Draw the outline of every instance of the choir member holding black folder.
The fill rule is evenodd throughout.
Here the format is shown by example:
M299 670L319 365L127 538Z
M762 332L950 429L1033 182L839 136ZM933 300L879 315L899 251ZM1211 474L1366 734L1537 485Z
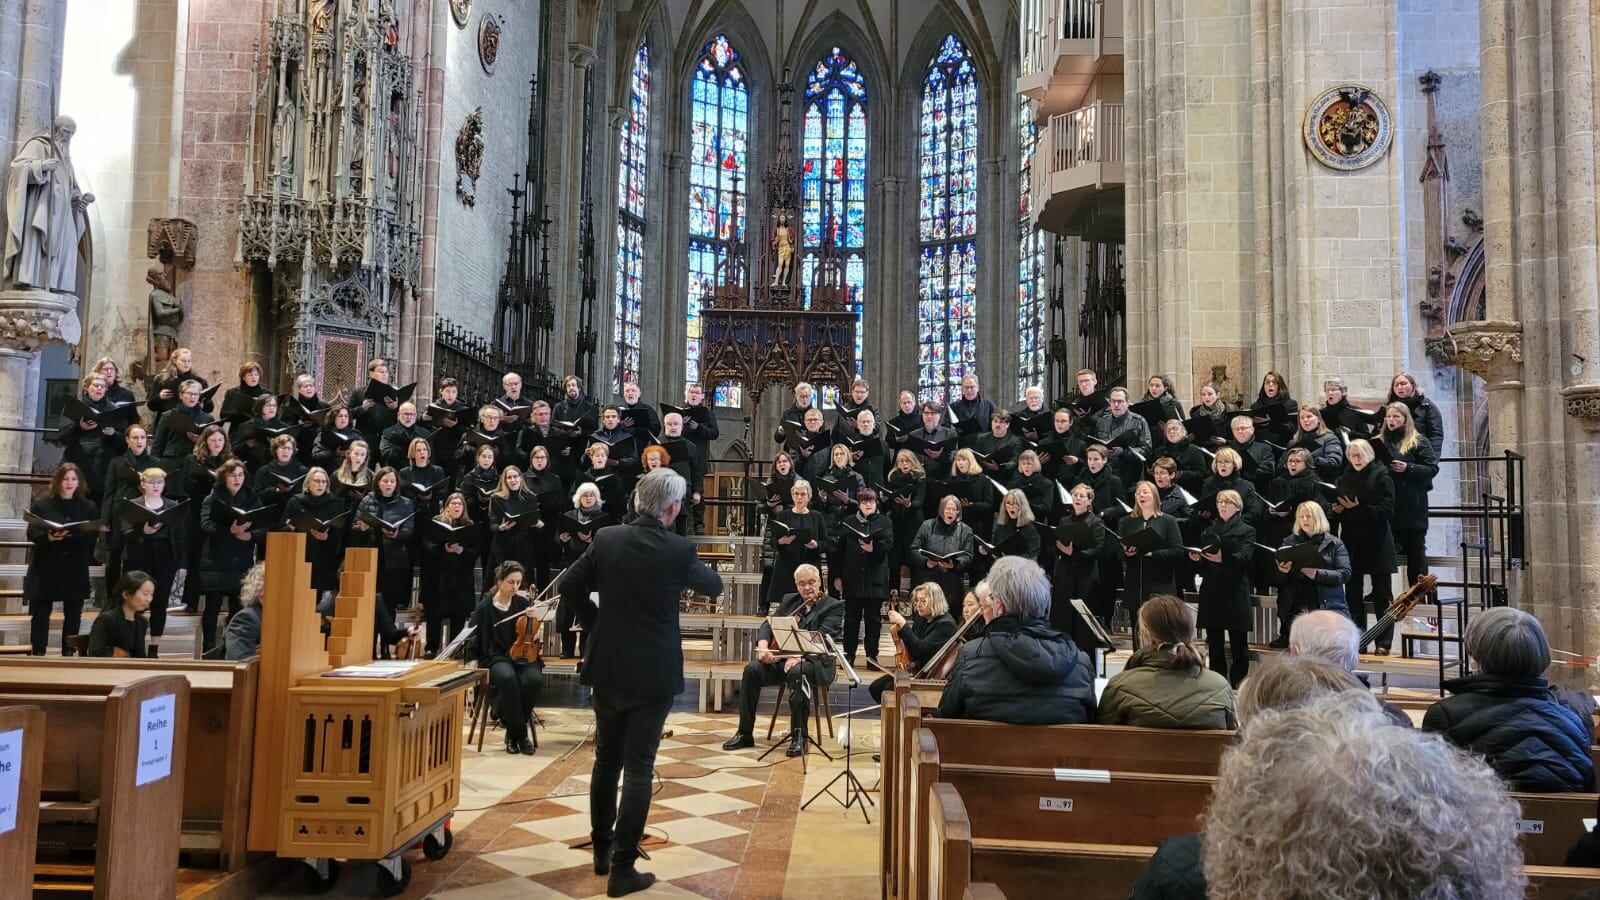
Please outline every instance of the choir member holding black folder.
M1031 386L1025 389L1023 402L1010 411L1011 421L1010 431L1026 442L1036 443L1046 433L1050 430L1052 422L1052 410L1046 405L1044 390L1038 386Z
M890 565L894 580L898 584L900 567L904 566L913 573L920 565L920 558L913 553L911 546L924 518L926 481L925 473L916 455L906 449L895 452L894 466L883 481L874 485L879 495L879 507L889 515L894 527L895 547Z
M271 444L276 437L289 434L293 429L278 417L278 399L269 393L255 401L254 416L230 429L230 435L235 453L245 462L252 474L272 460Z
M149 613L149 657L157 657L175 580L181 572L187 579L188 538L185 532L187 516L185 505L163 497L167 476L163 469L151 467L139 473L139 496L118 503L117 520L110 526L123 534L125 569L145 572L154 582L154 601Z
M527 484L522 471L517 466L507 466L501 473L499 484L489 503L489 518L491 529L491 569L508 560L514 560L528 566L534 565L539 557L535 530L542 525L540 505L537 496Z
M1249 590L1249 575L1255 548L1256 532L1242 515L1243 499L1236 490L1223 490L1215 497L1217 516L1199 537L1197 544L1186 548L1188 559L1197 566L1202 580L1198 598L1200 627L1206 630L1209 649L1209 661L1211 669L1229 678L1230 684L1237 688L1247 675L1249 663L1248 633L1253 622ZM1224 656L1224 637L1232 656Z
M84 477L83 489L88 500L97 500L102 497L105 474L109 464L122 450L117 430L124 417L106 397L106 383L100 375L90 374L82 379L82 395L78 398L68 398L63 411L67 420L53 440L64 447L62 460L76 465Z
M1294 530L1280 548L1257 546L1272 554L1277 570L1287 578L1278 593L1279 634L1269 645L1275 649L1287 649L1289 640L1289 628L1294 618L1304 612L1328 608L1349 615L1345 588L1352 570L1349 554L1342 541L1330 533L1328 520L1320 504L1308 501L1296 508Z
M962 508L959 498L946 493L938 502L936 516L923 522L912 542L913 557L912 580L913 587L929 581L938 583L947 596L960 596L963 588L963 578L974 560L975 546L973 529L962 520Z
M202 408L202 388L199 381L186 379L177 389L176 399L165 412L159 415L152 439L152 453L159 465L175 477L181 474L183 462L192 452L204 427L214 421L213 417Z
M289 499L284 518L289 529L306 535L306 561L311 565L311 586L320 599L327 594L338 590L345 536L353 511L345 502L331 492L331 475L320 467L313 467L304 475L302 491Z
M550 467L550 453L545 446L535 446L530 456L529 468L524 474L524 485L535 497L539 515L533 532L534 558L521 560L527 566L531 566L534 576L533 584L541 586L549 583L551 572L558 562L557 524L561 516L571 506L563 482Z
M515 451L516 435L501 427L502 411L498 405L490 403L480 407L477 412L477 424L464 434L457 455L464 467L467 460L475 459L481 447L491 446L494 450L497 469L502 469L513 462Z
M1432 445L1436 459L1443 456L1444 434L1442 416L1437 406L1422 394L1414 376L1406 372L1400 372L1393 377L1386 404L1399 402L1405 405L1411 414L1416 430Z
M1282 375L1274 371L1269 371L1264 375L1258 396L1249 411L1255 426L1263 439L1280 446L1287 446L1293 438L1299 405L1291 396L1286 382Z
M642 402L640 388L636 383L630 381L623 384L622 391L623 402L617 405L620 427L630 432L634 439L633 451L635 457L661 430L660 418L654 408Z
M828 528L824 514L812 508L813 488L808 481L796 480L791 489L792 507L775 512L768 519L766 541L773 549L774 561L766 598L768 604L778 603L785 597L795 592L794 572L800 565L809 563L821 569L823 561L823 544L828 540Z
M326 418L329 405L317 397L315 380L307 373L295 377L292 392L279 398L280 416L284 423L292 428L297 447L296 458L305 465L310 466L317 435Z
M1089 369L1080 369L1075 376L1076 391L1057 404L1069 411L1081 438L1087 443L1094 439L1096 420L1108 410L1108 402L1106 394L1098 388L1098 378L1095 372Z
M897 454L899 450L908 448L909 435L923 424L918 401L916 395L910 391L900 391L896 412L885 422L886 440L891 450Z
M1038 440L1030 444L1038 455L1042 472L1051 479L1067 486L1078 483L1084 470L1086 446L1074 427L1071 413L1064 408L1052 411L1049 429L1043 432Z
M882 605L888 600L892 584L897 583L898 571L892 572L889 563L894 556L894 527L890 518L879 511L879 495L875 489L866 486L855 494L856 512L841 519L837 532L837 543L829 557L834 593L845 601L843 646L846 658L853 661L861 636L861 625L865 623L866 658L876 662L879 648Z
M476 524L480 534L475 557L482 570L480 591L487 590L492 580L493 566L489 563L490 545L490 528L488 511L490 499L498 488L499 478L495 446L491 443L477 446L471 464L459 476L456 485L466 499L470 516Z
M387 361L380 359L373 359L367 365L368 383L350 394L349 405L355 412L355 426L372 448L380 447L380 438L384 431L397 422L397 411L400 404L410 399L414 391L415 384L398 389L391 387L389 383L391 378Z
M429 563L424 572L431 581L422 601L427 656L434 657L442 645L465 626L476 605L476 593L473 582L480 532L468 514L466 500L460 492L453 492L444 499L440 512L427 521L422 538L425 556Z
M1288 445L1289 450L1297 447L1307 449L1312 457L1314 467L1320 480L1331 483L1336 481L1345 464L1343 445L1338 436L1328 428L1319 411L1306 405L1300 409L1297 415L1298 429Z
M419 424L416 405L409 400L400 404L397 410L397 421L382 433L379 451L380 464L398 469L406 466L410 459L411 449L415 441L420 440L426 441L430 432L428 428Z
M456 476L461 466L458 451L462 444L462 438L470 426L473 417L470 405L459 396L459 384L456 379L448 377L440 380L437 387L437 396L427 406L421 417L421 424L426 427L428 438L433 448L432 457L451 479Z
M140 474L156 464L149 451L148 431L141 424L127 426L123 441L125 452L112 460L108 466L101 503L101 517L108 529L106 544L107 552L105 571L106 584L116 583L123 567L124 538L117 526L117 506L123 501L140 495Z
M1152 458L1152 444L1150 427L1146 419L1130 410L1127 388L1114 387L1107 394L1108 410L1095 421L1094 432L1096 442L1106 447L1110 455L1112 467L1124 484L1132 484L1142 478L1145 466Z
M948 403L945 422L957 433L961 447L970 447L978 436L986 432L996 408L993 403L981 395L979 381L976 376L968 375L961 380L959 397Z
M1126 606L1133 621L1137 622L1138 607L1152 595L1176 593L1176 566L1183 553L1180 529L1175 519L1161 512L1156 486L1152 482L1140 481L1134 488L1134 510L1124 518L1118 530L1125 561ZM1138 642L1137 629L1134 629L1136 647Z
M1011 416L1007 411L997 410L991 414L986 431L976 436L969 445L985 474L1003 483L1010 480L1016 470L1016 457L1026 445L1021 438L1011 432Z
M945 410L936 402L928 401L921 404L920 411L922 427L908 433L906 447L918 456L928 477L936 481L942 481L949 473L958 442L957 434L954 430L939 424ZM937 499L930 496L929 504Z
M1106 598L1100 584L1100 563L1107 540L1107 527L1094 510L1095 491L1086 485L1078 484L1070 492L1071 505L1063 513L1052 534L1056 557L1052 581L1051 626L1070 637L1081 647L1096 647L1096 639L1092 629L1081 618L1071 604L1071 599L1081 599L1095 611L1105 629L1109 629L1115 605L1103 603Z
M626 506L630 491L626 484L624 473L632 474L633 468L630 460L626 466L623 461L612 458L610 447L603 443L597 442L591 444L586 452L586 464L579 469L577 480L581 483L593 483L600 492L605 510L620 520L627 514ZM632 444L625 440L617 447L621 451Z
M1398 551L1406 557L1406 584L1412 584L1429 571L1426 555L1426 540L1428 520L1428 499L1439 464L1432 443L1415 428L1410 407L1403 403L1394 402L1386 405L1382 439L1372 445L1382 461L1387 457L1387 467L1395 484L1396 497L1392 528Z
M567 375L563 381L563 397L552 410L552 421L555 426L566 432L569 438L581 438L599 427L599 408L585 393L582 381L576 375Z
M837 414L833 427L834 441L839 441L848 436L852 437L862 433L872 433L875 429L860 430L855 421L862 412L871 413L875 423L879 413L870 401L870 386L864 378L857 377L852 383L847 394L838 398L837 405Z
M690 508L691 529L696 535L704 532L705 505L703 501L703 484L711 456L711 442L719 438L720 431L714 407L706 402L704 389L699 384L688 384L685 390L686 404L681 406L662 405L663 420L670 412L677 412L683 419L683 436L695 449L699 461L699 478L689 483L689 490L693 504Z
M33 500L24 517L31 548L25 582L31 625L31 653L37 656L44 655L48 646L50 617L57 600L62 604L63 616L62 654L69 657L73 652L72 640L80 632L83 603L91 594L89 571L99 533L104 527L95 504L85 496L85 480L81 469L73 462L64 462L54 471L47 494Z
M377 547L379 552L378 593L392 618L399 610L409 608L412 598L412 540L417 526L415 503L400 490L398 473L392 468L382 467L373 476L373 490L360 501L353 525L352 544Z
M1370 598L1375 617L1381 617L1393 599L1392 576L1396 569L1395 549L1391 525L1395 504L1395 488L1389 473L1383 466L1376 464L1372 444L1359 438L1350 442L1346 455L1351 469L1336 485L1333 511L1339 521L1351 564L1351 576L1348 583L1347 603L1353 620L1364 633L1367 624L1366 598ZM1387 655L1390 651L1393 629L1392 623L1376 637L1377 653ZM1372 593L1365 593L1364 582L1370 576Z
M877 420L875 412L869 407L863 407L853 416L841 419L841 428L844 432L839 439L850 451L852 466L867 484L877 484L883 482L889 462L887 458L887 445L877 434Z
M193 357L190 349L181 347L172 351L165 369L153 379L148 405L151 412L160 416L178 403L181 385L186 381L195 381L204 393L202 405L205 412L210 413L213 409L212 396L215 390L203 376L193 370Z
M207 538L199 565L199 591L202 598L202 651L210 651L216 644L218 619L224 598L228 604L230 616L241 610L239 592L243 575L254 563L260 538L273 522L269 521L272 510L260 504L246 485L247 473L244 463L236 459L228 459L216 469L215 488L203 501L201 512L201 529Z
M283 434L272 439L271 446L272 461L256 471L252 484L254 491L262 504L273 508L279 512L273 522L274 526L282 519L282 512L286 507L290 498L301 491L309 468L298 460L295 436Z
M251 361L242 364L238 370L239 383L224 393L218 418L229 425L231 429L251 419L256 413L256 402L271 393L261 385L262 369L258 363ZM236 433L232 438L235 445L240 444Z
M1189 421L1185 425L1198 441L1207 441L1214 437L1219 440L1228 433L1229 425L1233 411L1229 404L1222 399L1216 384L1208 382L1201 384L1198 391L1199 403L1189 409ZM1209 425L1209 430L1204 435L1194 420L1205 420Z

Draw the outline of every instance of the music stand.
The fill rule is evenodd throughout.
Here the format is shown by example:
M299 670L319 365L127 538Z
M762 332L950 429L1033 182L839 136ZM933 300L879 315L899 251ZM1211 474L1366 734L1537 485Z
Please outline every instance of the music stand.
M791 616L769 616L768 621L773 633L773 650L781 655L797 656L803 659L829 653L828 648L812 639L809 633L798 628L798 618ZM808 728L804 730L807 745L814 746L830 762L835 758L825 749L818 738ZM763 760L790 739L793 729L787 732L758 757L758 761ZM806 697L809 705L815 702L810 678L800 678L800 689ZM808 772L807 754L801 754L803 772Z
M873 803L864 787L852 771L853 740L855 736L852 729L846 733L844 742L846 767L802 805L800 810L804 810L825 793L847 810L853 805L858 805L866 823L870 825L870 818L866 807ZM823 638L835 661L847 677L847 709L843 716L846 728L850 728L853 711L853 691L863 680L829 635L824 634ZM846 780L842 798L833 794L831 789L841 778Z
M1115 643L1098 618L1091 612L1082 598L1071 598L1069 602L1095 638L1098 645L1094 649L1097 674L1104 678L1106 670L1106 651L1116 649Z

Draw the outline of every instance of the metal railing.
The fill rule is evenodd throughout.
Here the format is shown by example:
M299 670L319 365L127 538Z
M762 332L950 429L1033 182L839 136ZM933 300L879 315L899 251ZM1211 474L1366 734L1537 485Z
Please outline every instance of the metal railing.
M1057 42L1061 40L1090 40L1104 33L1105 0L1023 0L1021 7L1020 49L1022 56L1022 73L1037 74L1051 70L1054 64Z

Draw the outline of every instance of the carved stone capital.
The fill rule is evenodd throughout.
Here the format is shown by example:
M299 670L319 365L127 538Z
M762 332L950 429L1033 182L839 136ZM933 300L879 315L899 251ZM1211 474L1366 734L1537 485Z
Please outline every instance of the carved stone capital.
M1445 339L1452 361L1459 367L1479 376L1492 384L1520 380L1522 361L1522 323L1513 321L1490 320L1459 322L1445 328Z
M70 295L30 289L0 291L0 351L34 353L55 340L75 345L81 337L81 326L76 311L78 299Z
M1561 391L1564 403L1566 414L1575 418L1589 431L1600 431L1600 384L1591 383L1568 387Z

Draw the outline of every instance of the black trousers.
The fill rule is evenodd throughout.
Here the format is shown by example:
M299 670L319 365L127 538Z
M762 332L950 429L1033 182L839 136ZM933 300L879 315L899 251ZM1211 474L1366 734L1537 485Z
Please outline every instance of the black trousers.
M124 547L113 547L108 545L106 549L106 558L103 583L105 600L103 606L106 610L116 608L120 599L115 596L116 587L125 568L124 563ZM164 595L159 594L158 584L158 598L163 598L164 606Z
M1395 528L1393 534L1397 549L1406 558L1406 582L1408 586L1416 583L1419 578L1430 571L1426 555L1426 529L1403 529Z
M639 854L638 845L643 835L651 799L654 764L664 724L673 701L672 697L633 697L596 690L591 698L596 717L595 754L590 786L591 838L599 845L610 843L612 865L620 867L631 866ZM619 779L621 783L620 808L617 800Z
M469 617L457 616L441 616L425 618L425 648L427 656L432 657L443 647L446 626L448 626L448 633L452 638L460 632L466 625Z
M561 643L560 655L564 658L582 654L587 644L587 630L573 631L574 626L579 624L579 601L570 601L563 595L558 602L555 624L556 630L560 637Z
M863 621L865 625L865 639L866 655L868 659L877 659L880 643L882 605L887 601L884 597L846 597L846 603L843 645L846 658L854 660Z
M882 704L882 697L884 693L892 690L894 680L894 676L889 674L885 674L874 680L869 686L868 690L874 703L878 704Z
M1248 629L1227 629L1209 628L1205 631L1207 635L1209 667L1214 671L1227 677L1231 685L1236 689L1248 674L1249 662ZM1231 648L1231 657L1224 657L1224 641L1225 637Z
M528 723L541 691L542 683L542 672L538 666L529 662L501 659L490 666L489 679L495 702L495 708L508 738L525 739L528 734Z
M210 651L215 647L220 611L225 597L230 617L239 613L242 608L238 590L236 589L231 592L205 592L202 596L202 652Z
M54 600L41 596L37 590L29 600L31 649L32 655L41 656L45 654L49 638L50 618L54 605ZM64 616L62 647L63 655L71 655L71 639L80 633L82 612L85 597L65 598L61 600Z
M1347 586L1347 601L1353 621L1363 633L1367 630L1367 603L1369 596L1375 617L1381 617L1393 600L1392 573L1379 571L1380 567L1364 555L1351 552L1352 574ZM1375 644L1381 648L1390 648L1393 637L1393 627L1392 622L1375 637ZM1364 595L1365 577L1371 577L1372 591L1370 595Z
M753 660L745 667L742 679L738 733L752 735L761 688L782 683L787 683L791 731L804 730L810 713L809 690L826 690L836 677L832 660L822 657L811 657L802 660L786 673L782 670L785 659L766 664Z

